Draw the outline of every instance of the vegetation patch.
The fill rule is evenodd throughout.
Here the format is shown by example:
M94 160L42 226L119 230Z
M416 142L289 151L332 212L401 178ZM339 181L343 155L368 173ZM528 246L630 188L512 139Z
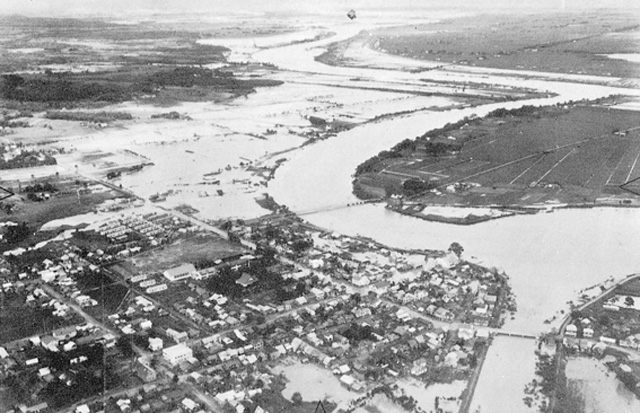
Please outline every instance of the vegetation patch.
M416 206L435 205L495 206L520 207L552 201L578 205L611 204L618 205L637 204L638 185L636 181L640 176L640 147L638 143L640 116L637 112L611 109L610 105L620 100L619 96L592 102L576 102L546 107L525 106L514 110L497 109L483 118L471 117L428 132L412 140L408 139L366 161L357 167L353 185L355 194L362 198L381 197L399 194Z

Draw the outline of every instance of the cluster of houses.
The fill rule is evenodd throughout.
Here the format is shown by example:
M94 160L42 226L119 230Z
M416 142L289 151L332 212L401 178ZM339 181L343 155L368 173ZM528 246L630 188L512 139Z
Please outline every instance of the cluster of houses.
M180 387L174 385L149 383L144 385L140 390L132 390L128 391L123 395L109 402L109 411L116 411L124 413L154 413L158 412L175 413L202 413L211 412L202 403L196 402L197 398L186 390ZM102 402L96 402L92 404L81 404L71 411L74 413L89 413L103 411Z
M565 336L572 338L581 338L597 340L606 344L614 344L634 350L640 350L640 296L628 294L615 294L601 303L586 309L584 313L588 315L572 319L566 327L564 332Z
M194 231L196 228L175 217L165 214L154 213L143 214L135 212L114 218L100 224L96 231L102 235L117 243L127 241L132 233L148 241L150 245L158 245L174 231L185 232L190 231Z
M297 242L307 242L308 247L302 255L298 254L295 260L313 271L330 274L332 278L346 281L359 291L371 291L395 303L406 306L443 321L459 321L470 322L480 326L499 325L506 309L515 310L515 304L509 293L506 277L488 271L482 267L464 262L453 252L440 256L427 256L423 253L392 250L368 240L330 233L326 233L278 218L271 220L246 223L244 227L234 227L237 234L255 241L259 238L283 255L289 255Z
M36 166L46 164L55 164L55 160L51 155L54 151L46 151L39 150L33 147L27 147L23 145L14 143L4 144L6 143L0 143L0 169L11 168L18 168L30 166ZM3 131L5 127L0 127Z
M0 349L0 378L5 380L10 374L18 385L24 385L28 383L32 404L28 406L24 404L19 406L17 411L24 412L47 411L47 403L42 401L41 393L52 381L58 381L71 387L77 379L78 371L88 367L90 348L94 343L99 343L106 347L114 347L115 337L93 325L83 324L55 329L48 333L6 343ZM66 368L57 360L69 360ZM61 354L58 358L52 357L51 354Z

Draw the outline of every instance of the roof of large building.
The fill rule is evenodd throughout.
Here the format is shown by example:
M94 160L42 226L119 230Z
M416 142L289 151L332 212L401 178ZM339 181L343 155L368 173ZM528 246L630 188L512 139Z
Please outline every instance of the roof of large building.
M181 355L185 353L191 352L190 348L184 344L178 344L173 346L163 349L163 354L165 354L168 356L177 356Z
M174 277L182 275L191 273L196 271L194 265L189 263L190 264L183 264L179 266L169 269L164 272L164 275L168 277Z

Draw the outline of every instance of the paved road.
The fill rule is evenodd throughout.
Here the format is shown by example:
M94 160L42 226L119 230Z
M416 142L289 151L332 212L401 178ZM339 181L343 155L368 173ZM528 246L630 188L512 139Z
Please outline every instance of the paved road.
M87 323L97 326L113 334L116 338L120 336L120 332L117 331L108 326L89 314L80 306L61 294L56 291L48 285L43 283L41 287L46 293L55 298L59 301L65 304L71 308L77 313L84 318Z
M188 389L192 395L193 395L212 412L217 413L221 413L222 409L218 403L216 402L214 398L207 394L203 392L201 388L190 383L184 384Z

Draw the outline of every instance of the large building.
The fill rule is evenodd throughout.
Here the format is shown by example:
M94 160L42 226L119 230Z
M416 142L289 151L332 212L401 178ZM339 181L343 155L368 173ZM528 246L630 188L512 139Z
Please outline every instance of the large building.
M183 344L179 344L163 349L162 353L165 360L166 360L174 366L189 359L193 357L192 349Z
M196 271L195 267L191 264L185 264L166 270L163 274L165 278L172 282L179 281L191 277Z

